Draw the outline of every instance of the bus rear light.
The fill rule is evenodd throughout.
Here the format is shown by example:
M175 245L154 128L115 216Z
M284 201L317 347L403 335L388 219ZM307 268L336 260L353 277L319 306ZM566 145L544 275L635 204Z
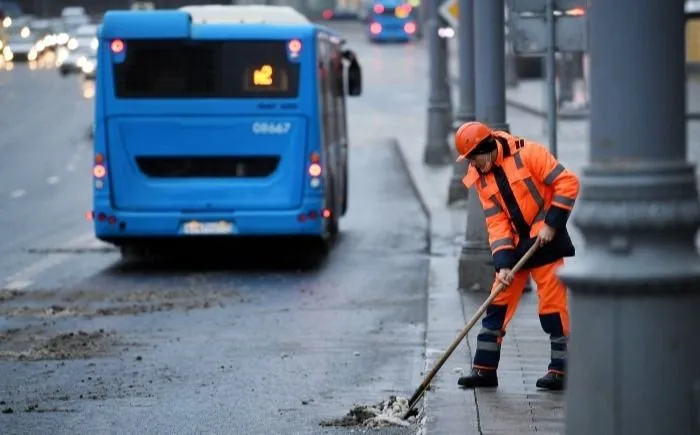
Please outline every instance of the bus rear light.
M309 175L312 177L320 177L322 173L322 168L320 164L316 163L312 163L309 167L308 172L309 170Z
M370 33L376 35L382 32L382 28L381 24L375 22L370 25Z
M302 213L298 215L298 221L301 222L305 222L306 220L306 214Z
M85 219L90 222L94 221L95 215L94 211L87 211L85 214Z
M380 4L375 4L373 8L374 13L377 14L382 14L384 11L384 6Z
M110 47L112 52L116 54L121 53L124 51L125 46L123 41L119 39L116 39L111 42Z
M314 210L308 212L308 217L310 220L314 220L318 217L318 213Z
M104 163L104 156L100 153L96 153L94 159L94 163L97 165L103 165Z
M324 209L322 213L323 218L327 219L331 217L331 211L328 209Z
M409 22L404 25L404 29L405 33L409 34L414 34L416 30L416 26L413 22Z
M320 155L317 153L312 153L310 159L311 162L314 163L320 163Z
M95 178L101 179L105 177L106 173L106 169L104 165L100 164L96 164L93 168L93 174Z
M298 54L300 52L302 45L300 40L296 39L292 40L288 43L288 48L290 52L294 54Z
M97 216L98 221L103 222L107 219L107 215L105 213L101 212L100 214L99 212L98 218Z

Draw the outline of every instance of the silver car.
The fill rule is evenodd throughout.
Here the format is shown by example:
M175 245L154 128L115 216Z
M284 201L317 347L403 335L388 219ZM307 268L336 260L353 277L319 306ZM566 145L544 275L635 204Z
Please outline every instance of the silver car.
M19 29L13 29L8 38L7 43L2 50L2 54L5 61L36 61L41 51L37 49L37 39L28 27L25 26Z
M58 59L59 71L63 76L74 73L79 73L83 71L83 64L90 59L95 57L97 52L98 44L97 34L98 26L90 24L82 26L76 30L70 39L66 47L68 50L65 55L60 55Z

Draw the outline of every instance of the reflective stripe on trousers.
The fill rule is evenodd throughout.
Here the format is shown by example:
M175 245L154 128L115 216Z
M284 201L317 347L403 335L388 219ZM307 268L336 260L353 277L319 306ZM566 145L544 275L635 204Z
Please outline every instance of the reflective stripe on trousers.
M475 368L492 369L497 369L500 359L501 343L508 325L513 317L527 280L530 274L537 285L538 295L538 307L540 322L543 331L549 335L550 341L550 363L547 369L562 372L566 371L567 353L567 338L569 334L569 320L566 288L556 275L556 271L563 263L563 259L551 264L519 272L515 275L511 286L496 297L493 304L488 307L482 323L482 328L477 337L477 345L473 364Z

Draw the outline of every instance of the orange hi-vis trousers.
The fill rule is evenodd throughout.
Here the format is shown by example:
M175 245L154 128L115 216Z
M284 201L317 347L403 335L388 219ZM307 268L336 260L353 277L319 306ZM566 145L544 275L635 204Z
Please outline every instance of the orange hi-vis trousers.
M511 285L500 293L488 307L482 323L482 328L477 337L477 345L473 365L476 368L491 370L497 369L499 363L501 344L508 325L515 313L529 276L533 279L536 284L539 300L538 308L540 321L543 331L550 335L551 358L548 370L560 373L564 373L566 369L567 351L567 339L569 335L569 316L567 302L567 288L556 275L557 269L563 265L563 258L555 262L543 266L521 271L515 274ZM498 285L496 280L492 292Z

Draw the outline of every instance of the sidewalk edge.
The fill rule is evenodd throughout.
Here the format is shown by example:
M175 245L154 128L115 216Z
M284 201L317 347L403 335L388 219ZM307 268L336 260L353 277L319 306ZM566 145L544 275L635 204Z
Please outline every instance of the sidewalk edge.
M432 434L459 433L465 435L479 434L478 423L478 412L473 391L461 391L456 384L456 376L469 362L469 349L462 343L434 378L429 389L423 396L420 414L422 418L419 425L418 434L423 435ZM456 274L458 259L453 256L445 256L431 255L428 275L426 332L425 337L425 368L422 376L427 375L452 341L456 337L464 323L464 312ZM435 197L428 190L429 184L417 163L408 158L408 153L399 140L393 139L414 191L428 219L428 237L430 245L441 236L434 226L438 222L450 221L446 205L442 206L429 198Z
M411 189L419 202L420 207L426 218L427 223L426 238L426 252L430 254L432 247L432 227L433 223L431 207L428 204L425 193L420 186L415 175L415 171L412 166L399 140L395 138L390 138L389 141L396 150L401 163L405 170L409 180Z

